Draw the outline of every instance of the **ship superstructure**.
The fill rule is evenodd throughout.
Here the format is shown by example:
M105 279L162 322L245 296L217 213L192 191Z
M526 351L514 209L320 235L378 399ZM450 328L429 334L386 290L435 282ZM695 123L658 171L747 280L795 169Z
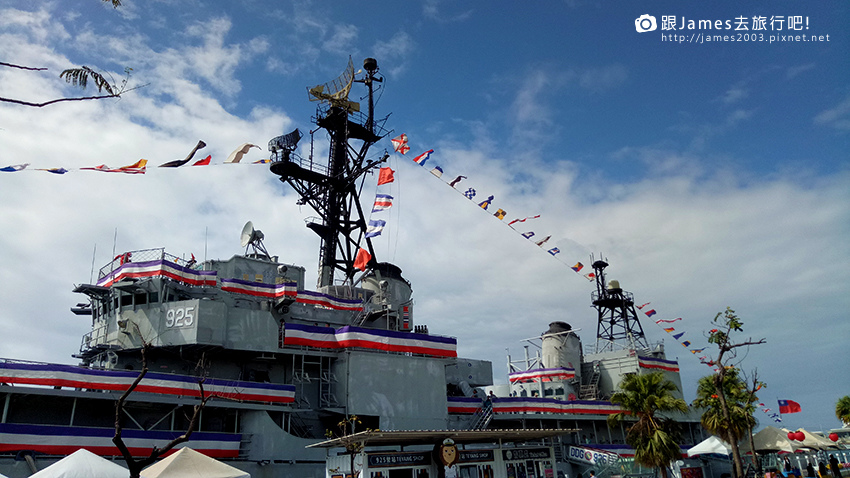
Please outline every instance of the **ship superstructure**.
M634 311L633 298L614 281L605 282L603 261L598 261L597 286L592 301L600 313L596 348L585 354L578 332L560 317L541 336L530 341L523 360L509 360L507 383L495 386L491 362L457 357L456 338L435 334L414 318L413 288L397 265L378 261L367 237L359 194L364 178L381 164L387 154L370 155L369 148L387 133L374 115L373 86L380 81L376 60L366 59L363 76L358 78L351 65L337 81L310 89L311 97L320 101L315 123L326 130L331 142L327 163L298 155L299 130L271 139L272 172L298 192L300 203L312 206L318 216L307 224L320 237L319 280L315 289L305 284L305 268L284 262L266 250L263 234L248 223L241 233L243 253L224 260L188 261L161 248L123 252L99 270L95 283L75 287L86 299L71 310L91 319L92 330L84 336L75 366L0 359L0 402L0 473L16 478L82 447L104 456L119 456L112 442L115 400L139 374L144 346L149 373L128 400L123 434L132 453L141 456L186 430L188 411L198 400L200 378L212 398L203 410L200 426L186 445L226 461L256 476L324 477L324 450L305 447L323 440L347 418L356 415L362 430L468 430L538 428L570 430L546 443L554 448L559 471L572 476L583 462L572 449L597 450L601 457L630 455L621 430L608 430L604 419L618 408L607 401L623 374L661 369L681 388L676 361L666 359L662 346L647 346ZM354 83L366 85L369 99L365 114L347 96ZM695 419L684 419L690 443L702 437ZM361 269L354 264L361 249L371 257Z

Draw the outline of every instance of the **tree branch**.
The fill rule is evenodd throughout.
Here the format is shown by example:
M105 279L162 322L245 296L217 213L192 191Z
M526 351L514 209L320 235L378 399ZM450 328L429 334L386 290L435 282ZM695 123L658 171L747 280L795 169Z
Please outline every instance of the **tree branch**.
M75 101L89 100L111 98L120 98L120 94L111 94L109 95L105 95L85 97L67 98L62 98L40 103L35 103L12 99L0 97L0 102L5 102L34 107L44 107L58 102Z
M116 403L115 426L115 433L112 439L113 444L117 447L128 464L132 462L132 455L123 441L122 436L123 427L122 422L124 408L126 400L129 396L137 387L148 372L146 353L149 346L143 339L143 346L141 350L142 358L142 370L131 385L121 396Z
M0 66L4 66L14 68L31 71L45 71L49 69L47 68L42 68L28 67L9 63L1 62L0 61Z

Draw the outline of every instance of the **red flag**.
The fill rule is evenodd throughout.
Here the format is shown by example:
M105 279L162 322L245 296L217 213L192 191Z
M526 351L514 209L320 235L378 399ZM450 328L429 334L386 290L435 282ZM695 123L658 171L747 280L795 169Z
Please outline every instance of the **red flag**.
M379 172L378 185L390 183L394 181L394 177L393 175L395 171L388 167L382 167Z
M192 164L192 166L198 166L209 165L211 160L211 155L208 155L206 158L199 160Z
M794 401L790 400L778 400L779 408L780 413L794 413L801 412L801 408L800 404Z
M367 265L372 258L371 254L367 250L360 248L355 259L353 266L361 271L365 271Z

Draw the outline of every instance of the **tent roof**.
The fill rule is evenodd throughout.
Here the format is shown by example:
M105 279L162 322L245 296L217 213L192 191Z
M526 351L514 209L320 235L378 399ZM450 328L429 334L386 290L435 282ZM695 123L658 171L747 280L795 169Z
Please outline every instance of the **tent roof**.
M209 457L188 447L184 447L160 461L144 469L141 473L141 478L250 478L250 474Z
M32 475L31 478L89 478L93 477L106 478L127 478L130 472L125 468L118 464L96 455L85 449L80 449L44 469Z
M753 440L756 452L785 452L792 453L796 452L799 446L787 438L787 433L777 428L771 426L767 426L753 436ZM751 451L747 440L744 440L741 449L741 453L747 453Z
M694 446L687 451L689 457L704 454L710 454L731 455L731 446L721 439L715 436L712 436L707 439Z
M803 432L805 438L801 441L794 441L795 444L800 443L801 447L818 450L836 449L839 447L833 442L825 438L813 434L804 429L800 429L797 431ZM791 430L783 429L787 434Z

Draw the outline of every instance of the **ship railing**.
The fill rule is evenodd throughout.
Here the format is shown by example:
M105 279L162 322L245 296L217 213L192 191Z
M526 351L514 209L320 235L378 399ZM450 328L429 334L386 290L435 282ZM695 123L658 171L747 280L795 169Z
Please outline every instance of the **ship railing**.
M164 248L156 248L152 249L146 249L130 251L119 254L111 261L100 269L98 273L98 280L105 277L117 269L123 264L127 262L143 262L161 260L165 260L184 267L191 267L195 262L165 252Z
M80 350L81 352L102 344L106 343L107 333L107 324L102 324L95 327L89 332L83 335Z
M358 111L348 110L347 116L348 120L365 128L369 129L369 117L366 111ZM372 130L376 136L381 137L385 136L389 133L385 127L390 115L387 115L382 118L373 118L371 124ZM329 102L322 101L317 107L317 117L313 117L314 121L318 120L318 116L327 117L330 113L330 109L334 106Z
M600 292L596 291L591 292L591 300L594 301L598 300L601 298L614 297L614 294L606 290L602 292L602 297L600 297ZM621 291L616 295L621 295L623 299L627 301L634 302L634 297L633 293L625 291Z
M320 174L324 176L329 176L329 170L327 166L313 161L312 157L305 159L293 151L288 154L284 154L281 150L276 152L272 153L271 158L272 162L288 162L296 165L305 170Z

